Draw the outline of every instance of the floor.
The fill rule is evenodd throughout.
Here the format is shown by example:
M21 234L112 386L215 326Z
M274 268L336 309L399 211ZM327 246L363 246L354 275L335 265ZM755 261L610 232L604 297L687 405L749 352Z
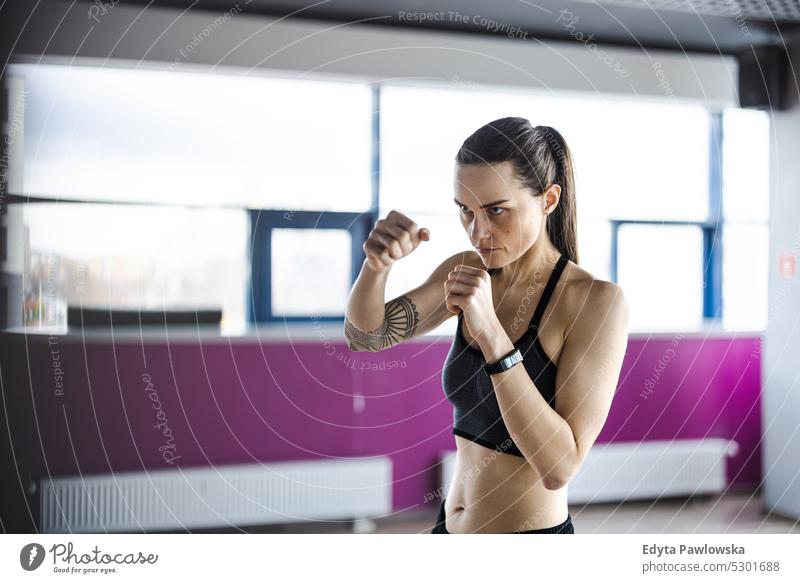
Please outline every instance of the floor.
M576 534L637 533L683 533L706 534L761 533L800 534L800 522L762 511L759 493L728 493L722 496L705 496L690 498L661 499L657 502L647 501L569 506ZM372 521L308 522L286 525L276 525L230 529L212 529L192 532L310 533L333 533L356 532L381 533L427 533L432 527L438 508L432 507L412 510Z

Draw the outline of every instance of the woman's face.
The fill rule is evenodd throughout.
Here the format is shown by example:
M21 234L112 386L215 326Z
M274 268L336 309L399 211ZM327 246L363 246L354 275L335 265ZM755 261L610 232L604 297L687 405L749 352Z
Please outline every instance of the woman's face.
M547 210L552 211L557 203L561 188L555 184L542 196L533 196L530 189L521 185L514 174L512 162L504 162L489 165L481 164L456 165L454 176L455 200L462 224L473 246L480 253L486 268L497 268L513 262L532 246L545 231Z

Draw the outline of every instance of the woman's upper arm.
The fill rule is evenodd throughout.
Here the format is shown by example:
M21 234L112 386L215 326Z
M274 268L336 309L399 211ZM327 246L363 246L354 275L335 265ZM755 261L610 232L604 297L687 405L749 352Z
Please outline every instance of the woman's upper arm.
M447 258L435 269L421 285L386 302L384 321L379 328L370 332L351 331L348 335L351 350L381 351L408 339L426 334L436 328L454 314L447 310L444 295L444 284L450 272L459 263L473 263L475 258L480 259L476 252L464 251ZM360 332L360 337L356 342L353 337Z
M606 420L617 385L627 344L628 330L628 306L626 297L619 286L610 282L596 280L590 283L588 293L581 293L580 309L565 342L558 364L557 381L556 410L571 427L575 438L578 455L578 466L582 462L601 430Z

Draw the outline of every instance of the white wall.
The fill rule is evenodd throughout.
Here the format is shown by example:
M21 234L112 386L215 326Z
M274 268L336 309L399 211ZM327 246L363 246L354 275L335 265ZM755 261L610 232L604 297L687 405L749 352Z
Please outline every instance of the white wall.
M787 89L793 101L790 110L773 113L771 126L772 134L771 148L769 274L769 308L762 355L762 418L764 441L762 464L764 479L764 506L795 519L800 519L800 406L800 370L797 365L800 352L800 275L796 271L793 277L782 277L779 268L779 258L785 253L794 255L796 263L800 250L800 167L797 162L800 151L800 110L798 80L800 76L800 66L795 65L794 75L790 75ZM800 64L800 42L795 42L792 53L792 62Z

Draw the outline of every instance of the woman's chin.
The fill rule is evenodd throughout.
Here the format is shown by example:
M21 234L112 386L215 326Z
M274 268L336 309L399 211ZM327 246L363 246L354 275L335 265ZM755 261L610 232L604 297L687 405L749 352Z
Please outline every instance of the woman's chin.
M501 266L502 262L499 256L500 250L493 250L489 252L479 252L481 260L485 267L489 269L493 269Z

